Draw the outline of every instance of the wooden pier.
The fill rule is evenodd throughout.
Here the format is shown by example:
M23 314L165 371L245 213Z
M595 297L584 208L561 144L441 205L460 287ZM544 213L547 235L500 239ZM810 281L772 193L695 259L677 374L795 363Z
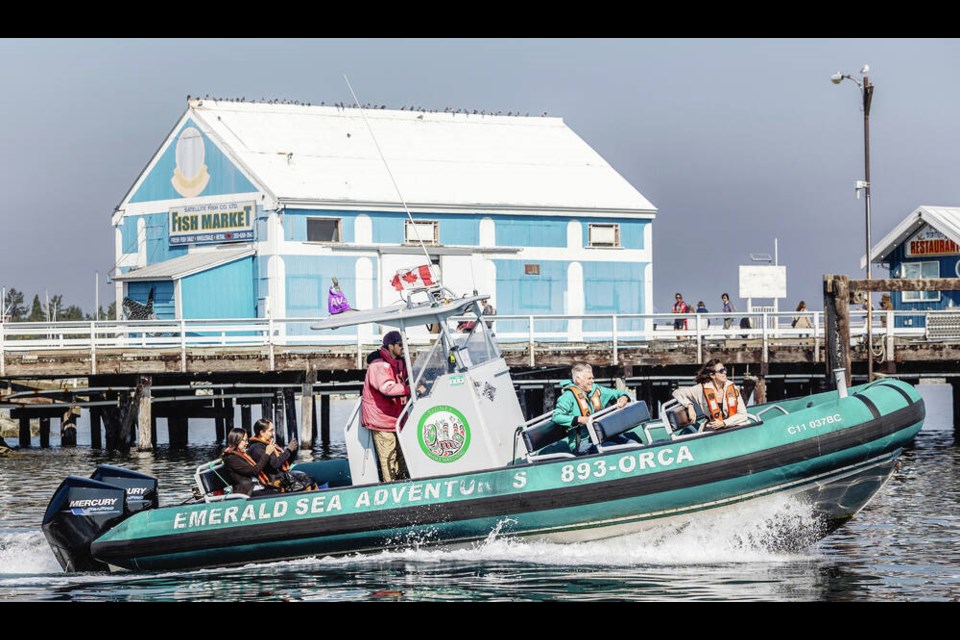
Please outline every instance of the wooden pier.
M147 344L143 322L120 328L117 323L89 324L89 341L76 347L78 327L0 325L0 407L19 423L19 445L31 446L31 420L39 421L40 447L50 446L51 421L61 429L61 445L71 445L78 411L89 411L92 447L151 449L156 441L157 418L166 420L170 447L188 447L189 419L214 419L218 443L233 425L238 406L241 426L250 431L254 408L274 420L282 443L296 436L304 446L330 443L330 395L360 393L366 355L379 344L356 339L347 344L302 344L273 340L273 323L260 344L188 344L187 335L210 330L209 324L198 330L178 321L179 336L161 332L164 344ZM921 281L910 285L898 280L870 281L849 280L844 276L825 276L825 323L801 331L788 327L790 313L759 316L751 329L704 329L695 315L690 318L695 328L684 332L658 329L652 316L643 316L653 330L634 335L617 331L618 316L612 316L612 339L578 339L576 330L559 339L556 333L537 335L534 322L596 320L595 316L528 317L530 330L515 335L496 333L528 418L552 409L559 385L576 361L593 364L598 381L628 386L655 411L678 384L690 384L701 363L718 357L758 400L775 400L824 390L832 386L832 369L846 368L853 383L867 380L867 357L874 357L874 370L915 383L935 377L953 386L954 416L960 416L960 312L946 317L957 324L956 335L931 336L926 330L896 328L894 312L883 312L872 346L856 334L851 303L857 290L949 289L960 288L960 279ZM255 333L248 324L233 328L245 336ZM117 333L134 337L115 345ZM110 340L97 339L98 332L110 333ZM511 317L497 316L498 327Z

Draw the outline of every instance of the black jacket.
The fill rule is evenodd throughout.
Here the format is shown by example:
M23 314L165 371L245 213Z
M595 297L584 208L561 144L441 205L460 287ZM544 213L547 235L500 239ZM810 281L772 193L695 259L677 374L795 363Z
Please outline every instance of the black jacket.
M263 470L272 483L279 483L282 471L284 466L288 461L292 461L296 456L297 451L283 447L281 453L274 455L266 455L266 445L251 438L248 445L246 452L252 458L259 463L262 459L267 459Z
M232 481L233 491L249 495L253 487L253 479L256 478L268 461L267 459L263 459L255 464L251 464L247 459L231 450L228 449L223 451L222 460L228 476L225 480ZM247 452L249 455L249 448Z

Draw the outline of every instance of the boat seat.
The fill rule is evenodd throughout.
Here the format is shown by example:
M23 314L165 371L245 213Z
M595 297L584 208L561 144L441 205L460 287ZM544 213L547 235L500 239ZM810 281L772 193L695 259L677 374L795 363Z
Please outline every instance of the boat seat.
M247 494L234 493L231 484L227 479L227 475L224 471L225 466L220 458L197 466L195 475L196 485L194 489L194 496L207 502L217 501L234 498L247 498Z
M565 439L567 435L567 428L549 420L521 431L521 437L526 448L528 458L535 455L535 453ZM549 455L553 457L573 457L563 444L563 449L555 447L536 455L539 459Z
M628 404L621 410L605 415L601 418L593 421L588 427L595 445L611 439L626 432L651 419L649 409L645 401L640 400Z

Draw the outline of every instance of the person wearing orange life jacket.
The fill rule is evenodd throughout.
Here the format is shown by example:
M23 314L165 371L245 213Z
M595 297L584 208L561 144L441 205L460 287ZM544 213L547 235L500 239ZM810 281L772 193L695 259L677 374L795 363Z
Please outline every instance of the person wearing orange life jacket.
M296 457L299 445L295 438L285 447L281 447L275 444L275 427L273 422L266 418L262 418L254 424L255 436L249 438L248 454L258 464L262 458L268 458L263 470L268 479L264 484L282 491L295 491L310 488L314 485L313 479L307 474L302 471L290 471L290 461Z
M267 485L269 479L263 470L269 460L268 456L263 456L259 461L255 461L247 452L249 442L246 432L242 427L232 428L226 439L227 447L223 450L221 458L227 473L225 479L231 482L234 492L252 495L254 487L253 481L255 477L264 486L264 490L257 493L271 493L275 491ZM272 453L277 445L271 444L265 449Z
M710 359L698 372L695 385L676 389L671 395L687 409L692 421L697 413L708 416L707 427L715 430L745 424L748 420L745 399L732 382L727 379L727 370L719 359Z
M631 400L626 392L594 384L593 368L588 364L577 364L572 367L570 379L562 382L563 393L558 397L552 417L553 422L568 428L567 442L571 452L578 455L591 452L592 445L586 425L591 415L615 402L621 409Z

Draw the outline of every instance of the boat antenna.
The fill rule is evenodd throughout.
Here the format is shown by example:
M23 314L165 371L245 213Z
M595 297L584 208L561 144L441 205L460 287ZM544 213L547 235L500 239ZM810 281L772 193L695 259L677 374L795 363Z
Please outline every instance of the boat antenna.
M418 226L414 220L391 170L374 133L366 117L365 112L354 91L345 73L344 78L357 107L374 143L389 176L397 193L398 197L415 232L418 241L423 251L427 261L428 266L432 266L432 260L420 235ZM438 284L442 289L442 273L438 278Z

